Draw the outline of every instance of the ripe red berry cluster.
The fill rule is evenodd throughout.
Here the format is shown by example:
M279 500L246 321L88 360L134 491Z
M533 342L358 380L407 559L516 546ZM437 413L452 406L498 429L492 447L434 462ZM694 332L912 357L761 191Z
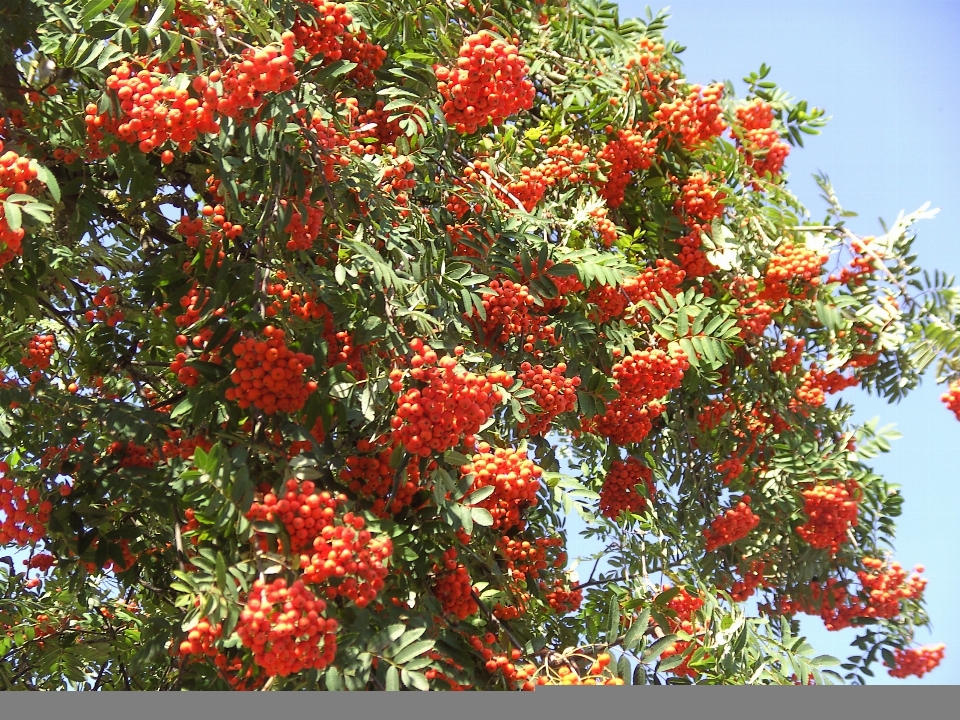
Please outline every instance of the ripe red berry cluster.
M147 469L156 467L159 460L159 453L156 448L148 448L131 441L115 441L108 446L104 456L111 459L111 464L115 463L124 468L138 468Z
M576 402L576 389L582 383L578 375L571 378L564 377L567 367L565 363L559 363L555 368L548 370L541 365L532 366L529 362L523 362L520 368L519 378L523 386L534 391L532 398L542 410L538 413L524 413L526 419L519 427L526 429L531 436L544 435L555 418L564 413L574 409Z
M285 491L280 494L266 493L261 500L253 502L246 516L250 520L255 521L282 522L290 538L291 550L296 553L311 547L323 528L333 525L337 507L348 499L343 495L334 495L326 491L318 491L312 480L301 483L294 479L286 481Z
M832 394L857 385L860 381L855 375L846 376L838 371L827 373L818 367L813 367L803 376L800 386L796 389L795 398L791 399L789 406L791 410L805 414L808 408L822 407L826 400L826 394Z
M502 448L492 449L488 443L482 442L477 447L478 452L472 456L470 463L461 466L460 472L463 477L473 473L474 481L471 492L487 486L494 486L494 492L476 505L488 510L493 517L493 527L502 531L523 525L522 514L524 510L537 504L537 493L541 485L542 469L527 457L526 451Z
M402 471L390 468L390 460L393 453L393 447L387 447L373 455L349 455L339 476L352 492L374 500L371 510L376 516L383 517L400 512L403 508L411 505L415 496L420 489L420 474L415 462ZM375 451L375 447L365 439L358 443L357 451L364 452ZM394 487L399 471L400 478L394 492Z
M208 83L220 82L222 90L216 104L216 110L221 114L235 118L239 117L245 110L259 108L265 101L265 94L284 92L294 87L297 81L296 71L293 60L295 35L286 31L281 37L282 47L270 45L260 49L251 48L244 50L239 63L225 62L220 71L213 71L208 78Z
M124 317L123 311L114 309L119 304L120 296L112 287L105 285L99 288L93 299L93 303L96 309L90 309L86 310L84 316L87 322L104 321L110 327L115 327Z
M161 457L165 459L178 458L185 460L192 460L195 451L198 447L207 452L212 448L212 442L208 437L202 434L187 436L183 430L177 430L167 429L166 431L169 439L164 442L161 448Z
M0 268L22 254L22 242L25 235L24 227L11 228L6 217L5 207L3 202L13 194L31 194L32 185L38 176L38 167L35 161L8 150L4 152L4 143L0 138Z
M644 485L648 497L652 500L655 494L652 471L636 458L630 456L625 460L614 460L604 479L600 494L599 507L601 514L610 519L615 520L625 511L629 513L642 513L646 506L648 500L635 486Z
M21 547L34 544L46 536L46 524L54 507L48 500L41 501L40 491L35 488L26 489L16 483L14 479L6 476L9 471L8 463L0 462L0 513L3 517L0 521L0 547L12 543Z
M327 584L325 591L328 599L344 598L363 608L375 600L383 586L388 570L383 563L392 555L392 544L389 538L373 538L369 530L364 529L365 519L348 511L334 524L325 525L313 541L312 547L300 556L303 582L310 584Z
M728 396L724 395L723 397L715 399L708 403L698 415L698 424L701 431L708 432L719 427L728 416L736 410L736 405Z
M56 348L56 343L54 335L34 335L29 341L27 349L27 353L22 360L22 363L25 367L36 370L44 370L49 369L51 360L53 353Z
M684 214L687 219L691 218L701 223L709 223L714 219L722 215L725 207L719 202L724 196L724 192L720 190L713 190L710 184L713 179L709 174L693 174L685 180L680 190L680 195L675 204L675 210Z
M434 67L440 93L444 101L442 108L447 122L461 134L470 134L487 125L499 126L509 116L532 107L535 94L534 86L528 78L526 61L518 55L517 47L494 37L491 33L481 32L465 38L455 68L449 68L438 65Z
M402 392L404 372L396 368L390 373L391 390L401 394L397 401L397 413L391 421L394 439L403 444L409 453L426 457L435 452L443 452L463 442L468 447L473 446L475 434L492 414L494 408L502 399L502 393L494 388L497 383L507 388L514 382L501 370L484 376L466 372L458 372L456 359L449 356L440 357L418 337L409 343L414 354L410 361L409 377L421 385Z
M725 487L729 484L743 473L745 466L743 461L740 457L733 455L725 460L716 464L715 468L722 480Z
M38 569L41 573L45 573L57 563L56 557L49 553L39 553L28 558L30 559L23 561L27 568L32 569Z
M569 135L562 135L555 144L548 147L546 151L547 159L540 164L539 168L548 187L553 187L563 181L571 183L576 183L584 181L597 172L600 167L596 161L589 160L591 152L589 147L573 140ZM549 138L542 136L541 141Z
M761 561L751 561L746 570L740 569L741 579L735 581L731 587L730 594L733 599L738 602L744 602L751 596L757 588L765 583L764 573L765 567L765 563Z
M654 113L654 123L660 127L660 136L670 135L677 137L682 145L687 148L692 148L722 134L726 127L723 117L723 112L719 103L724 91L723 83L708 85L702 92L700 86L694 84L687 95L683 97L677 97L660 105Z
M319 301L315 293L308 291L297 292L280 282L268 284L266 291L268 295L277 296L278 299L265 309L268 317L274 317L279 313L284 312L305 321L323 321L322 325L325 329L332 321L329 310L325 304Z
M487 289L482 291L482 304L487 319L479 321L479 314L475 308L472 315L477 321L486 342L492 346L499 346L507 342L511 337L527 333L532 325L530 310L535 303L526 286L515 283L510 280L492 280Z
M654 162L657 138L646 138L641 128L618 130L614 139L606 142L597 155L598 162L605 163L607 179L600 192L609 207L614 208L618 207L623 203L625 190L636 172L648 169ZM607 135L612 134L613 128L608 126Z
M881 256L879 250L868 249L869 245L876 239L872 236L866 236L862 238L853 238L850 243L850 249L852 256L848 266L840 269L839 272L833 273L827 279L828 283L837 282L849 285L853 287L863 285L868 279L864 276L875 272L877 263Z
M770 367L772 371L788 374L796 367L800 364L805 346L805 340L801 338L786 338L784 354L776 358L771 362Z
M531 259L528 277L522 260L518 255L513 266L521 273L521 284L527 286L537 279L548 275L550 280L557 287L557 296L552 298L542 297L543 311L549 313L566 307L568 303L568 296L584 291L584 286L576 274L562 275L556 274L550 270L558 264L549 259L544 263L544 268L541 272L537 259Z
M278 578L268 584L261 580L255 581L240 617L236 631L243 645L253 651L253 661L270 675L286 676L308 669L323 669L332 662L336 652L336 633L338 626L337 620L321 617L326 609L326 603L312 594L301 581L296 581L288 588L284 578Z
M141 152L149 153L171 141L180 152L189 152L193 143L202 134L218 134L220 128L215 116L215 103L207 99L201 100L191 96L187 89L162 86L162 79L147 68L136 72L128 62L122 62L106 80L107 88L115 92L119 101L121 116L115 119L98 114L96 105L87 105L85 119L91 139L102 137L103 130L109 131L121 141L130 144L137 144ZM160 156L163 162L169 164L175 157L169 149Z
M222 623L213 624L205 618L201 618L188 632L187 637L179 644L179 654L183 657L194 655L205 655L209 657L215 657L220 653L217 644L222 635Z
M659 258L654 265L647 268L639 275L625 279L621 286L599 285L593 287L587 297L588 302L598 305L593 317L599 324L624 316L630 306L634 306L634 320L642 322L650 322L649 312L639 303L646 301L655 302L664 290L675 295L686 276L685 271L668 259Z
M450 548L444 552L442 565L434 568L435 578L432 590L440 602L444 613L454 615L462 620L478 612L479 608L472 595L473 583L465 566L457 562L457 553L455 548Z
M705 604L701 598L690 595L685 588L681 588L679 593L667 602L667 607L676 613L676 618L670 618L671 631L675 633L679 631L695 636L703 630L702 625L694 621L694 614ZM661 658L665 658L683 654L690 646L692 641L677 641L668 646L661 654ZM679 677L694 677L700 673L688 666L689 656L678 666L669 671Z
M618 398L608 403L605 414L587 423L593 432L606 436L621 445L641 442L652 429L652 420L662 412L662 406L655 402L680 385L689 363L683 351L677 350L673 356L660 349L635 352L613 367L614 388L618 393Z
M834 555L839 549L840 545L846 542L848 529L857 525L858 503L856 496L858 488L855 482L851 480L844 484L826 485L819 485L803 492L804 501L804 512L807 517L806 522L796 528L797 534L813 547L828 550Z
M325 0L309 0L319 17L305 20L298 14L291 29L295 37L296 46L305 50L310 57L322 55L325 62L330 63L342 59L343 51L341 42L349 27L353 22L353 18L345 5Z
M941 400L945 403L948 409L960 420L960 381L952 381L949 386L948 391L941 396Z
M894 650L894 664L889 670L889 675L896 678L905 678L912 675L920 678L937 667L944 658L945 645L941 643L936 645L899 649Z
M858 571L857 576L861 584L860 599L863 607L859 614L860 617L893 619L901 613L901 601L907 599L919 599L928 582L918 574L922 571L922 566L918 566L915 573L909 577L903 567L896 561L888 563L883 559L867 557L863 559L864 570Z
M308 396L318 387L315 381L304 382L304 372L313 364L314 358L307 354L291 351L284 342L284 331L268 325L262 332L266 340L245 339L233 345L233 352L236 357L235 367L230 377L236 388L228 388L225 395L226 399L236 401L240 407L245 409L253 405L269 416L277 412L294 413L302 409Z
M532 543L527 540L516 539L503 535L497 541L498 548L505 561L506 575L519 584L539 577L540 572L547 569L549 564L547 550L552 547L558 547L562 545L561 537L543 538L538 538ZM566 553L559 553L557 559L553 562L554 567L560 567L566 562Z
M706 543L706 551L711 552L722 546L731 544L746 537L759 523L759 517L754 514L749 504L751 499L748 495L744 495L739 503L714 519L710 527L705 529L703 533Z
M659 105L664 98L662 87L665 79L671 83L679 79L679 74L665 69L661 61L665 50L664 44L648 38L641 38L637 47L637 54L627 60L624 68L622 89L625 93L633 89L639 90L646 103L652 106ZM631 77L631 70L636 72Z
M784 300L788 298L804 298L810 289L819 285L822 266L828 261L829 255L825 253L820 253L802 246L797 246L788 241L781 245L769 262L765 273L762 299L773 301ZM795 292L790 288L799 287Z
M291 217L284 231L291 236L286 245L288 250L297 251L295 250L306 251L311 249L322 228L324 215L322 202L318 201L312 204L309 191L299 203L281 200L280 205L284 208L292 204ZM300 206L305 207L306 219L302 216Z
M555 614L559 615L563 615L577 611L580 607L583 599L583 591L576 586L565 588L562 578L555 579L553 588L548 590L544 586L541 589L548 604Z
M740 149L745 155L746 162L761 176L769 172L773 177L778 175L789 152L789 145L781 141L778 132L772 128L773 122L773 111L770 105L760 98L755 98L746 105L738 108L736 112L738 126L734 131Z

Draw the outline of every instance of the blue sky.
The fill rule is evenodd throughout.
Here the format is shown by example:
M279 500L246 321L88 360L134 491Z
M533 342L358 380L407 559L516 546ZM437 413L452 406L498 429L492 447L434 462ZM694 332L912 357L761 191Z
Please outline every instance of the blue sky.
M672 4L666 37L688 47L681 57L690 82L732 81L739 95L746 90L741 78L765 63L773 69L769 78L794 96L826 110L832 119L819 137L805 137L806 148L794 148L786 164L792 188L818 221L826 210L811 175L819 171L827 172L843 205L860 214L849 225L858 234L881 234L878 217L892 222L900 211L912 212L928 200L941 210L937 217L918 224L916 248L921 266L960 275L960 64L960 3L929 0L892 1L818 0L684 0ZM938 399L944 388L935 384L932 368L920 389L899 405L890 405L855 388L842 395L857 407L857 422L880 416L882 425L894 422L904 438L894 443L892 452L872 461L876 471L902 486L905 503L899 526L895 557L907 568L922 562L929 582L926 595L933 632L920 631L918 643L946 642L946 657L939 668L922 679L893 680L879 667L872 684L960 684L960 624L953 619L960 595L960 515L955 497L959 488L956 451L960 446L960 424ZM819 618L804 621L802 628L818 651L846 658L854 632L826 633ZM621 18L644 16L645 2L620 1ZM573 543L570 554L576 555L581 544Z

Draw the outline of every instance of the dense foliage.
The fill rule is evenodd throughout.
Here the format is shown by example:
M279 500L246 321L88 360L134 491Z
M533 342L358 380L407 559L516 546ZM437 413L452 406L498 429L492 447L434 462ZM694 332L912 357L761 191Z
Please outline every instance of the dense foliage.
M858 237L824 177L829 216L814 221L785 186L784 160L825 118L770 83L766 67L744 79L746 92L687 83L662 15L621 22L614 5L596 0L378 0L340 5L320 0L14 0L0 9L0 357L0 546L0 687L124 689L532 689L540 684L862 682L881 661L892 675L921 674L940 662L943 646L916 647L925 581L889 555L902 497L865 462L888 447L889 432L850 425L851 407L827 397L855 384L898 401L938 357L940 379L951 379L960 343L951 279L922 273L911 254L911 225L928 211L902 217L881 237ZM860 627L855 654L836 671L797 636L796 613L820 615L829 629ZM571 569L564 519L579 513L604 553ZM944 400L960 408L960 385Z

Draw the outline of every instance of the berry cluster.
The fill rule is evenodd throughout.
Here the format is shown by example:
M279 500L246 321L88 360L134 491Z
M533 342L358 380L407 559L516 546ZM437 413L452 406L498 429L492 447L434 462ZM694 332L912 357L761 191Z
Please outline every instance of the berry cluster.
M546 151L547 159L540 164L539 168L548 187L553 187L562 181L573 183L582 182L599 170L598 162L587 160L590 156L590 148L575 141L567 135L562 135L555 144L548 147ZM548 140L547 136L542 136L541 141Z
M532 107L535 94L533 83L527 78L527 63L519 56L517 47L494 37L491 33L481 32L465 38L455 68L448 68L438 65L434 67L440 93L444 100L442 108L447 122L461 134L470 134L489 123L497 127L509 116Z
M483 337L491 347L503 346L511 337L527 333L533 324L533 320L530 315L530 308L534 306L535 302L527 287L508 280L492 280L487 288L482 291L482 303L485 319L480 322L478 310L474 309L472 317L476 319Z
M547 548L562 546L562 541L561 537L543 538L538 538L533 542L501 536L498 541L498 548L505 561L506 575L517 583L523 583L538 577L541 571L546 570L549 564L547 553ZM554 567L561 567L566 561L566 553L559 553L553 564Z
M713 178L706 174L694 174L686 179L680 190L680 195L675 204L675 211L684 213L687 218L692 218L701 223L709 223L714 219L722 215L725 207L719 202L724 196L723 191L715 191L709 186Z
M664 291L675 295L686 276L685 271L668 259L658 258L654 265L646 268L637 276L626 278L620 286L598 285L591 289L587 297L588 302L594 303L598 308L593 317L597 322L602 323L625 316L629 307L633 306L635 315L627 320L650 322L649 312L639 303L646 301L655 303Z
M856 376L846 376L838 371L827 373L818 367L812 367L802 378L801 383L789 405L790 409L796 412L806 413L808 408L814 408L821 407L826 402L826 394L832 394L857 385L859 381Z
M121 116L115 119L99 115L94 104L87 106L85 119L91 140L100 138L105 129L122 141L131 144L137 144L141 152L149 153L170 141L182 152L189 152L193 143L202 134L218 134L220 128L215 116L216 102L206 99L198 100L186 89L162 86L162 79L146 68L136 72L128 62L122 62L106 80L107 88L115 92L118 99ZM172 151L166 150L160 157L165 164L174 160Z
M926 580L919 576L923 568L918 566L915 573L908 578L906 571L896 562L888 564L885 560L874 558L864 558L863 563L865 569L857 572L860 588L853 588L849 582L830 577L824 583L814 582L810 584L810 599L782 599L780 608L786 613L801 612L820 616L827 630L835 631L850 627L859 619L895 619L901 614L903 600L919 599L926 587Z
M148 469L156 467L159 460L159 451L155 448L148 448L131 441L114 441L107 448L104 454L104 458L109 458L121 468L135 468Z
M750 499L749 495L744 495L739 504L714 519L709 528L704 529L703 533L706 543L706 551L711 552L722 546L732 544L745 537L759 524L759 517L753 513L749 505Z
M279 201L282 208L292 205L290 219L284 231L291 236L286 245L288 250L297 251L307 251L311 249L322 228L324 215L322 202L311 203L309 190L299 203L285 200ZM301 204L305 210L306 218L301 214Z
M608 403L605 414L587 423L595 433L608 437L618 444L625 445L642 441L652 429L652 420L662 412L662 406L655 402L680 385L689 363L682 350L677 350L673 356L660 349L635 352L613 367L614 388L618 393L618 398Z
M56 347L55 337L52 335L34 335L29 341L27 349L27 353L22 360L22 364L27 368L38 370L44 370L49 369L52 356Z
M960 381L952 381L949 386L948 391L941 396L941 400L945 403L948 409L960 420Z
M210 73L208 83L220 82L222 90L216 102L216 112L237 119L245 110L259 108L265 101L265 94L285 92L295 86L297 79L293 58L295 47L295 35L286 31L281 37L282 46L278 48L272 45L260 49L250 48L243 51L240 63L225 62L221 70Z
M600 191L608 206L612 208L620 207L624 200L624 191L636 172L648 169L654 161L657 138L647 138L640 128L634 129L627 128L617 131L615 138L606 142L597 155L597 160L601 163L606 163L607 180ZM612 133L613 127L607 127L608 134Z
M487 486L494 486L494 492L479 503L478 507L487 508L493 517L493 528L504 530L523 525L522 514L524 510L537 504L537 493L541 485L542 469L527 457L526 451L501 448L492 449L490 445L484 442L477 446L478 452L472 456L470 463L460 466L461 476L474 475L474 481L471 492Z
M764 288L761 294L763 299L770 301L781 301L790 298L798 299L806 297L810 288L819 285L822 266L828 261L829 255L825 253L820 253L802 246L796 246L790 241L786 241L779 248L768 264L764 278ZM794 292L791 288L797 288Z
M11 478L6 476L10 467L4 462L0 462L0 512L3 516L0 522L0 547L12 543L22 547L36 543L46 536L46 524L54 507L48 500L41 501L40 491L35 488L26 489L19 485Z
M436 577L433 586L433 591L440 602L444 613L454 615L462 620L476 613L480 609L472 596L473 584L466 566L457 562L457 553L455 548L450 548L444 552L442 566L437 566L434 570Z
M614 460L604 479L600 494L599 507L601 514L610 519L615 520L625 511L629 513L641 513L645 509L648 497L652 500L655 494L652 471L636 458L630 456L625 460ZM646 488L646 498L636 487L641 484Z
M322 614L326 609L326 603L312 594L301 581L296 581L289 588L284 578L277 578L268 584L261 580L255 581L240 617L236 631L243 645L253 651L253 661L270 675L288 676L306 669L323 669L332 662L336 652L336 632L339 624L333 619L323 619Z
M671 135L677 137L682 145L687 148L692 148L722 134L726 127L723 117L723 112L719 103L724 91L723 83L708 85L701 94L701 88L697 85L691 86L690 91L685 97L677 97L660 105L653 115L655 124L661 128L660 137Z
M742 578L734 582L730 590L730 594L733 600L739 602L744 602L753 594L757 587L765 584L764 572L766 564L761 561L751 561L746 570L739 569Z
M670 618L671 632L675 633L679 631L695 636L702 630L702 626L693 619L704 603L701 598L690 595L685 588L681 588L679 593L667 602L667 607L676 614L676 618ZM661 654L662 659L684 654L690 646L693 640L683 641L678 640L667 647ZM669 671L678 677L694 677L700 673L688 666L689 656L677 666Z
M415 496L420 490L420 474L416 464L412 464L402 471L390 468L390 461L394 448L388 447L373 455L349 455L339 476L352 492L374 500L371 512L380 517L399 513L403 508L411 505ZM363 440L358 443L357 449L361 452L368 452L375 449L369 441Z
M734 130L734 134L747 163L761 176L770 173L772 177L778 175L789 152L789 145L781 141L779 134L773 127L773 111L769 104L759 98L755 98L746 105L738 108L736 112L738 127Z
M124 317L123 311L114 309L120 303L120 295L111 286L105 285L99 288L93 299L93 304L96 309L90 309L86 310L84 316L87 322L103 321L110 327L115 327Z
M362 608L370 604L382 589L388 571L383 563L392 553L392 544L389 538L380 539L372 538L371 533L365 529L365 519L348 511L341 519L342 524L326 524L314 540L312 549L300 556L303 582L310 584L328 583L325 592L330 600L339 597L346 598ZM330 580L337 580L336 585Z
M35 161L21 156L10 150L4 151L4 142L0 139L0 268L22 254L22 243L26 231L21 227L11 228L6 214L4 201L13 194L29 194L32 183L38 178L38 167Z
M555 614L559 615L563 615L577 611L581 606L583 598L583 592L577 585L566 589L564 582L561 578L557 578L554 582L554 587L548 591L545 583L541 583L541 589L548 604Z
M526 420L519 427L525 428L530 435L544 435L554 419L563 413L573 410L576 403L576 389L582 383L578 375L571 378L564 377L567 367L565 363L559 363L555 368L548 370L541 365L531 366L530 362L523 362L520 368L519 378L524 387L532 389L534 394L532 398L541 409L541 412L533 413L524 412Z
M410 361L409 376L423 385L422 389L414 387L402 393L404 372L396 368L390 373L391 389L401 394L397 401L397 411L391 422L394 439L402 444L412 454L426 457L435 452L443 452L463 442L469 447L474 443L474 435L492 414L495 405L502 400L502 393L494 388L495 383L507 387L513 382L501 370L484 376L466 372L458 372L455 358L448 356L440 357L418 337L409 343L415 354Z
M236 357L235 368L229 377L236 387L227 389L225 396L227 400L234 400L244 409L253 405L269 416L277 412L294 413L302 409L308 396L317 388L316 381L303 382L305 370L312 365L314 360L311 355L290 351L284 342L284 331L268 325L263 331L264 341L247 338L233 345L233 352Z
M937 667L943 659L945 651L945 645L941 643L936 645L913 648L895 649L894 654L894 664L889 670L889 676L902 679L912 675L920 678Z
M773 372L777 372L788 374L796 367L800 364L805 346L805 339L792 338L788 337L785 341L785 347L784 354L776 358L771 362L770 367Z
M806 522L796 528L797 534L811 546L821 549L827 549L834 554L847 539L848 529L857 525L858 503L856 497L859 486L852 480L845 484L819 485L803 492L804 500L804 512L807 517Z
M252 521L282 522L290 539L291 550L296 553L311 547L324 528L333 525L338 505L346 501L346 497L342 495L334 495L326 491L318 492L313 481L304 481L301 485L296 479L291 479L286 482L285 490L282 494L266 493L261 500L253 502L245 517Z

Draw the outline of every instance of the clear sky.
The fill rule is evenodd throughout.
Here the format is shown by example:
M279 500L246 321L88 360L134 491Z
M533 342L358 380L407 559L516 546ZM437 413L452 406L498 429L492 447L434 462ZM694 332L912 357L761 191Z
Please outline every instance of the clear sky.
M765 63L773 68L769 78L794 96L826 110L832 119L819 137L805 136L806 147L793 149L786 165L792 189L819 221L825 209L811 175L826 171L844 207L860 213L849 225L858 234L881 234L880 217L892 223L901 209L911 213L929 199L941 214L917 225L919 264L960 275L960 3L948 0L679 0L671 5L667 36L688 48L681 56L690 82L732 81L739 95L746 90L741 78ZM876 472L901 485L906 504L899 522L895 557L907 568L924 563L932 632L920 631L916 639L919 644L947 643L946 657L939 668L922 679L893 680L878 663L873 683L960 684L960 623L955 619L960 603L960 512L957 501L960 424L938 399L945 388L937 385L931 368L922 386L900 405L890 405L853 388L842 395L857 407L857 422L880 416L882 425L894 422L904 438L894 443L892 452L872 461ZM818 618L807 618L802 628L818 651L846 658L854 632L827 633ZM622 0L620 18L643 17L646 3ZM584 544L571 543L571 555L576 555Z

